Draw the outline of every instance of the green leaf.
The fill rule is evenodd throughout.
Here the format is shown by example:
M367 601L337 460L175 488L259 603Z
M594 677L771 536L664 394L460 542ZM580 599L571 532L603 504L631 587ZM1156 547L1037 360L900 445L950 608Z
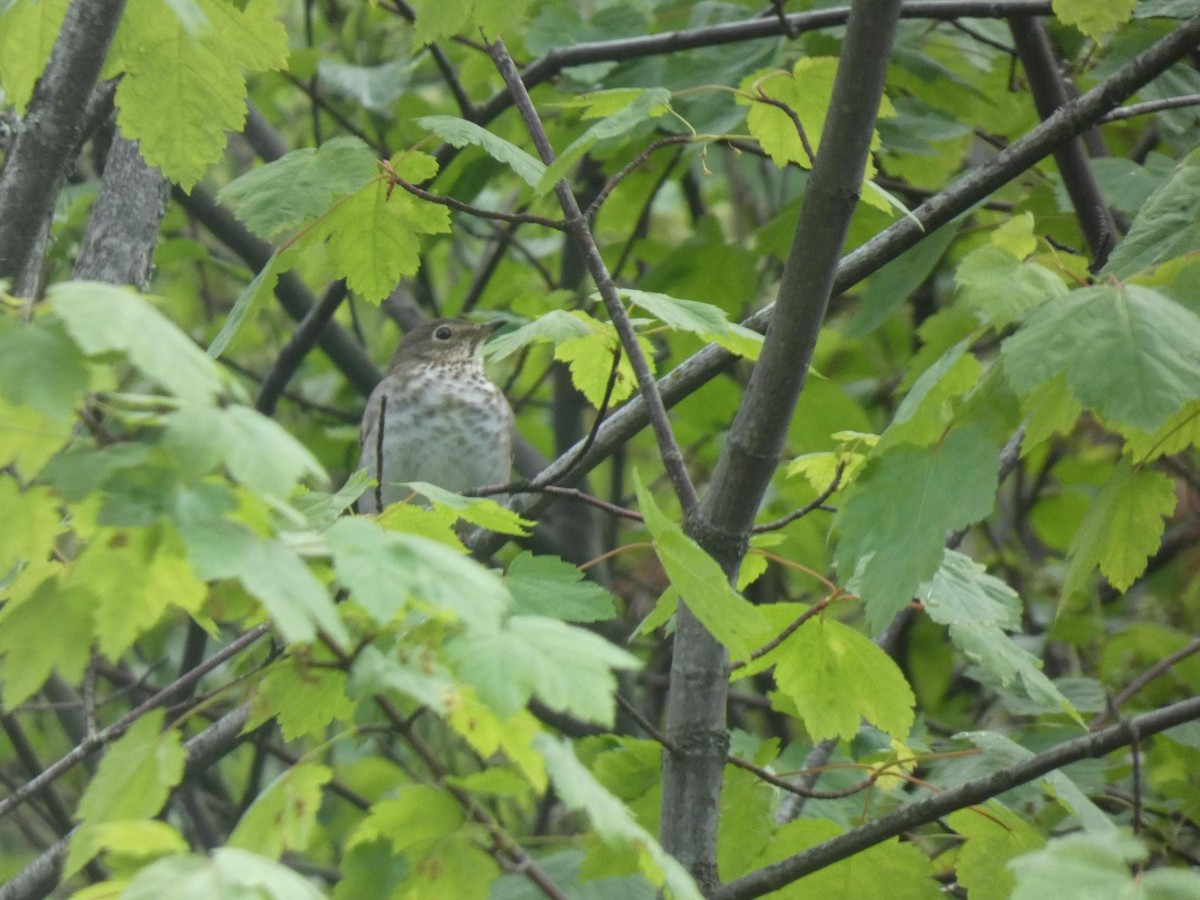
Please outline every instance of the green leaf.
M275 860L279 859L285 850L303 852L311 842L322 800L322 787L332 779L333 771L326 766L314 763L300 763L286 770L260 793L242 816L227 841L227 846L239 848Z
M446 715L461 705L461 688L454 680L451 672L439 663L423 657L401 662L386 656L377 647L367 646L355 659L347 685L348 694L352 699L373 698L378 695L393 692L413 700L437 714Z
M449 793L428 785L406 784L397 789L396 796L373 804L367 816L355 830L349 840L348 849L377 839L387 839L395 853L403 853L416 859L430 850L440 840L457 831L466 822L464 810Z
M649 491L643 487L639 476L635 469L634 481L639 507L653 540L655 551L666 574L694 615L716 639L727 647L732 660L744 660L771 637L770 625L757 609L733 589L719 564L700 547L660 510Z
M1056 17L1065 24L1074 26L1086 35L1096 41L1100 41L1113 29L1129 21L1137 0L1053 0L1052 6Z
M1025 435L1022 441L1021 453L1023 457L1056 434L1069 434L1081 414L1081 406L1072 394L1065 377L1060 375L1044 382L1022 398L1021 410L1025 415Z
M818 741L833 737L849 739L858 734L863 718L898 741L906 741L913 724L915 698L904 676L894 661L881 649L864 636L843 624L819 617L808 621L784 642L775 669L775 679L779 688L795 705L812 739Z
M891 424L880 438L879 445L881 450L897 444L912 444L926 446L940 439L953 420L957 401L977 384L983 369L976 358L968 352L970 341L964 340L953 346L918 377L896 411Z
M585 856L585 850L573 848L554 852L538 858L538 864L552 882L566 892L567 896L581 900L659 900L660 895L649 882L636 874L587 877L580 869ZM531 893L529 880L524 873L505 873L492 886L488 900L535 900L535 895Z
M62 517L57 508L58 498L46 488L34 487L22 490L12 477L0 477L0 578L16 565L38 561L52 554L55 539L62 529Z
M612 370L614 353L621 344L612 326L604 323L602 330L580 337L563 340L555 347L554 358L568 364L574 386L597 408L602 404ZM618 403L630 396L637 387L637 379L629 360L622 351L617 367L617 376L610 399L610 405ZM639 338L645 358L653 371L653 354L643 339Z
M779 70L755 73L742 81L741 88L753 97L761 94L788 107L800 121L813 154L818 152L831 99L838 61L835 57L804 57L796 62L791 72ZM738 97L738 103L748 103L747 126L772 161L782 168L793 162L808 170L812 165L792 117L774 104ZM882 97L879 117L894 116L895 112L888 98ZM874 165L869 160L863 180L869 181L874 175ZM873 133L871 145L873 150L880 146L879 133Z
M286 267L281 254L277 251L271 255L268 261L239 295L229 312L222 327L207 349L208 355L214 359L220 358L236 334L250 309L274 292L279 276Z
M161 0L146 0L124 16L110 52L104 78L124 73L117 90L118 123L125 137L139 141L140 152L149 164L160 167L167 177L189 191L224 151L227 132L241 131L246 115L246 83L241 69L267 70L283 68L287 58L287 34L275 17L275 0L251 0L242 7L217 0L194 0L211 26L195 32Z
M579 310L567 311L554 309L513 331L496 336L487 342L484 353L496 362L533 343L549 341L557 344L571 338L584 337L604 331L608 326Z
M183 900L213 900L217 898L235 900L324 900L323 895L308 879L284 865L237 848L221 847L213 851L211 859L192 854L166 857L140 870L130 881L121 894L122 900L162 900L165 896Z
M161 522L155 526L105 530L98 533L76 560L70 572L71 585L92 594L95 635L99 650L114 662L145 632L157 624L171 605L192 613L199 612L207 595L207 588L198 578L187 561L181 537L171 524Z
M336 275L346 278L349 288L373 303L379 303L394 289L401 276L415 274L420 266L420 235L445 233L450 231L449 209L442 205L418 199L399 189L391 189L385 178L379 178L340 200L293 246L293 253L309 252L326 243L330 262Z
M1006 583L987 574L985 568L963 554L947 549L936 575L918 588L917 595L932 620L948 627L951 640L986 677L979 680L1007 689L1018 682L1025 694L1047 711L1066 711L1078 720L1078 716L1069 701L1042 671L1040 661L1013 641L1005 632L1021 630L1021 606L1019 597Z
M1018 393L1025 394L1054 376L1065 373L1072 392L1082 404L1112 422L1153 432L1186 403L1200 396L1200 318L1157 291L1135 285L1104 284L1075 291L1035 312L1023 328L1006 340L1002 348L1005 375Z
M1155 432L1149 433L1137 430L1122 431L1125 442L1125 452L1133 462L1140 464L1152 461L1161 457L1178 453L1190 447L1200 446L1200 399L1186 404Z
M163 808L171 791L182 778L187 754L182 745L179 732L175 730L162 731L166 713L160 709L147 713L132 724L127 732L108 749L80 799L76 815L79 820L86 824L147 818L154 816Z
M434 504L454 511L460 519L469 523L501 534L527 536L535 523L522 517L514 511L487 497L467 497L426 482L405 482L415 492Z
M757 858L773 836L774 828L773 813L776 800L771 786L762 781L755 773L728 765L725 770L720 800L717 853L718 872L722 881L729 881L751 871Z
M70 418L82 402L89 383L89 374L82 355L63 329L61 323L51 316L39 316L27 325L22 325L12 318L0 318L0 390L13 404L28 406L51 418L61 420ZM29 377L36 371L37 377Z
M490 633L498 624L502 613L511 603L507 588L497 576L468 557L438 542L415 535L390 532L363 517L344 517L331 526L323 533L332 553L338 579L349 588L355 600L380 624L388 624L412 597L428 611L443 615L448 613L462 620L469 627Z
M655 87L643 90L626 106L591 126L585 133L575 140L548 166L535 186L534 193L539 196L549 193L598 142L621 135L651 118L662 116L670 110L671 93L668 89Z
M0 613L0 652L4 657L3 701L6 708L15 709L42 687L51 672L55 671L72 684L82 677L90 661L93 641L92 612L95 602L94 595L82 589L59 587L55 579L45 579L24 604L8 603Z
M477 39L481 30L487 40L491 40L523 23L524 11L530 0L515 0L501 4L492 3L485 0L414 0L412 5L416 12L414 38L418 46L423 46L436 40L458 34L466 34Z
M129 821L115 821L81 825L71 835L67 858L63 868L63 879L70 878L92 859L102 852L106 851L123 856L138 858L161 856L170 853L184 853L189 849L185 838L174 828L165 822L153 820L133 820Z
M14 465L26 478L36 475L49 460L74 436L75 419L54 419L26 406L11 405L4 397L0 395L0 466Z
M934 877L933 863L912 843L893 838L815 872L787 886L788 900L829 900L842 897L883 898L890 900L936 900L940 895ZM765 853L754 861L754 869L782 860L843 834L842 826L826 819L804 818L792 821L781 827Z
M933 575L941 562L946 532L968 526L987 516L993 508L998 476L998 449L981 427L972 424L951 432L941 444L925 450L903 445L892 448L873 460L856 482L836 521L841 536L834 556L840 577L866 601L866 616L873 632L878 634L913 597L920 583Z
M535 556L527 551L512 559L505 580L512 597L514 613L549 616L569 622L597 622L612 619L617 613L610 591L598 583L586 580L578 568L555 556Z
M500 632L468 634L451 639L447 645L447 654L460 678L473 686L480 697L501 716L510 716L522 708L533 695L551 709L569 713L575 717L611 726L614 720L616 680L611 670L639 668L641 664L636 658L591 632L542 616L512 616Z
M346 692L346 674L340 671L306 666L298 658L288 657L271 667L257 686L244 733L250 733L272 718L277 719L284 739L290 742L306 736L321 736L332 720L350 721L355 705Z
M552 310L520 328L489 341L486 351L491 359L500 360L530 344L548 341L555 343L554 358L568 364L574 384L596 408L602 403L612 369L614 351L621 345L612 325L598 320L581 311ZM627 358L622 353L610 402L618 403L630 396L637 387L636 376ZM653 353L644 340L639 338L648 361L653 369Z
M955 860L956 881L968 890L972 900L1009 900L1015 881L1009 862L1019 856L1044 846L1045 840L1035 827L996 800L991 800L981 808L963 809L950 814L946 821L953 830L964 837L965 841Z
M472 122L452 116L436 115L420 117L416 120L417 124L435 134L458 149L470 145L479 147L496 160L512 168L515 173L532 187L536 187L546 171L545 165L517 146Z
M1146 850L1137 839L1115 831L1069 835L1049 841L1044 848L1024 855L1012 861L1010 867L1015 877L1015 888L1011 895L1012 900L1039 900L1051 894L1063 900L1086 900L1128 898L1149 899L1156 896L1142 880L1142 873L1135 879L1130 870L1130 863L1141 863L1146 857ZM1200 879L1193 878L1193 887L1200 887Z
M1068 566L1063 585L1064 600L1086 589L1088 577L1097 566L1117 591L1125 591L1145 571L1147 560L1158 548L1164 529L1164 519L1173 513L1177 502L1174 482L1167 475L1148 469L1134 469L1128 460L1123 459L1104 488L1092 503L1071 544Z
M335 198L356 192L378 174L378 162L372 150L356 137L334 137L317 148L304 148L290 152L279 159L245 173L220 190L218 200L233 207L238 217L255 233L269 240L323 214Z
M223 464L235 480L270 497L286 499L302 478L311 476L323 482L329 478L311 453L277 423L248 407L233 405L221 408L217 407L186 405L166 416L164 444L173 451L192 477L210 473Z
M958 301L996 328L1001 329L1017 321L1049 300L1067 293L1067 287L1056 273L1035 263L1023 262L1001 247L991 243L967 254L960 262L955 274Z
M246 590L260 601L287 644L306 644L316 641L318 626L340 646L348 647L350 640L327 590L292 549L277 538L249 546L240 562L239 579Z
M748 328L728 321L723 310L710 304L676 298L664 294L628 289L620 289L619 294L629 302L646 310L672 328L697 334L703 339L714 342L736 354L752 360L757 359L764 339L762 335Z
M1102 272L1124 279L1176 257L1191 253L1200 247L1200 150L1194 150L1181 161L1170 175L1151 195L1138 212L1127 235L1111 254Z
M12 105L17 115L23 115L36 83L45 66L65 16L70 0L42 0L42 2L18 2L0 11L0 85L3 89L5 103Z
M869 280L860 298L854 315L846 327L847 337L861 337L873 332L929 278L949 247L958 235L960 224L956 221L943 226L925 236L918 244L877 271Z
M317 77L324 90L350 100L372 112L391 119L397 100L415 89L414 74L422 62L419 57L404 57L375 65L355 65L327 57L323 57L317 60Z
M1093 834L1118 834L1118 829L1114 821L1089 799L1084 791L1061 770L1054 770L1042 776L1041 781L1060 804L1069 812L1076 816L1086 831ZM976 731L959 734L957 738L968 740L984 751L986 762L999 768L1012 766L1026 761L1035 755L1032 751L1001 735L991 732Z
M639 824L627 806L602 787L576 758L569 742L541 734L534 739L535 746L545 759L549 776L560 799L568 809L585 812L598 834L607 842L629 845L636 849L641 872L656 885L666 887L674 900L700 900L701 894L687 871L659 845L652 835Z
M132 364L171 393L186 401L211 404L222 389L222 378L213 361L171 322L131 289L94 282L67 282L52 286L48 292L52 309L63 322L73 341L90 357L117 351L126 354Z

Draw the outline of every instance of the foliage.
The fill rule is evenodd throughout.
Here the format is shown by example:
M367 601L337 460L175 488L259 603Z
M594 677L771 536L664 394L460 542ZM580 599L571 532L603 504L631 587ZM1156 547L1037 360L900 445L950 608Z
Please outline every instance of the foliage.
M1122 235L1111 254L1091 245L1071 182L1051 161L1033 162L926 228L962 173L998 167L1038 122L1030 75L1014 59L1004 12L902 21L845 250L870 261L831 303L794 412L782 455L729 424L752 397L751 367L764 351L762 308L776 299L827 121L844 31L827 4L791 4L793 36L754 4L483 2L145 0L127 4L102 72L116 87L111 116L97 116L55 210L39 297L0 296L0 766L0 878L28 897L45 862L62 897L594 898L783 896L1182 897L1200 893L1200 708L1199 580L1194 547L1200 516L1200 159L1194 108L1159 109L1097 126L1108 153L1085 165ZM519 484L508 497L464 497L427 484L375 517L350 511L370 480L352 475L363 376L387 358L410 311L508 321L487 351L531 454L576 463L556 487L604 494L612 521L543 513ZM116 127L177 190L157 234L149 289L72 279ZM1200 11L1186 0L1055 0L1045 31L1069 78L1086 92ZM701 493L737 447L774 472L754 533L714 533L662 475L665 457L650 431L604 441L639 415L639 368L671 396L670 427ZM0 95L15 129L36 125L34 90L69 6L66 0L0 0ZM688 870L663 837L664 764L729 743L718 796L694 798L718 817L711 866ZM719 681L732 683L726 730L671 747L663 732L696 674L670 662L682 606L720 645ZM554 157L529 136L486 48L498 36L521 63ZM1108 723L1184 710L1010 784L1003 776ZM996 779L984 794L856 845L866 826L983 778ZM1140 89L1138 100L1197 93L1200 76L1186 58ZM577 196L596 247L576 247L558 193ZM841 846L850 849L768 887L752 880ZM922 233L903 251L872 240L918 222ZM349 289L324 331L311 307ZM612 274L613 292L582 274L597 262ZM289 385L277 408L262 397L277 376Z

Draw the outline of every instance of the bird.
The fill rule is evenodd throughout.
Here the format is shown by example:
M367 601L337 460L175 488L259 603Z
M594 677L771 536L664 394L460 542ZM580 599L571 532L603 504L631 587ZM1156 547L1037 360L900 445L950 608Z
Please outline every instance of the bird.
M410 497L415 493L404 485L409 482L426 482L454 492L508 482L512 458L513 411L502 391L486 376L482 361L483 344L504 322L474 323L458 319L438 318L412 329L401 341L390 362L387 373L368 398L361 423L359 468L379 483L360 497L357 506L359 513L378 513L381 507Z

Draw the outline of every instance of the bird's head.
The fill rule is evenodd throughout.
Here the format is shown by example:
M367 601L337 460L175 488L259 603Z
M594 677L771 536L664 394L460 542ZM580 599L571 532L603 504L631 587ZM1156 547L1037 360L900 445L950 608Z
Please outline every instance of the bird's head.
M503 320L484 323L474 323L462 320L439 318L423 324L413 329L403 338L392 359L389 369L394 371L398 366L420 363L439 365L460 364L481 359L483 343L503 324Z

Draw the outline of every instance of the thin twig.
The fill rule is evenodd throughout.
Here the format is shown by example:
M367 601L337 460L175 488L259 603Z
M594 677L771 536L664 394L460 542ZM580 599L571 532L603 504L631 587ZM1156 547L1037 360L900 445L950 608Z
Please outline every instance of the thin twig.
M809 161L810 167L815 164L816 156L815 150L809 140L805 129L798 115L793 108L779 100L767 96L760 87L755 94L753 100L779 109L789 117L798 135L803 149Z
M329 102L321 93L308 83L287 71L281 71L279 75L294 85L307 95L315 106L323 110L335 120L341 128L350 134L358 138L375 151L380 157L385 159L391 157L391 150L383 140L372 140L363 130L358 127L346 116Z
M726 759L731 765L751 772L761 779L790 793L810 799L842 799L872 787L883 773L874 771L861 781L847 788L835 790L821 790L803 787L750 762L730 754Z
M290 341L280 352L273 367L264 377L255 401L255 408L266 416L274 415L279 399L303 360L316 345L321 333L347 295L347 285L345 279L338 279L330 284L318 302L304 317L298 325Z
M473 121L477 114L477 109L466 92L456 72L445 53L437 43L431 43L428 47L429 52L454 98L463 118L469 121Z
M240 653L267 633L271 627L269 623L264 623L246 632L203 663L159 691L112 724L81 741L76 747L48 767L37 777L32 779L6 797L0 799L0 818L17 808L30 797L40 792L100 747L120 737L136 721L144 715L167 702L180 690L197 682L208 673Z
M568 229L578 245L633 369L658 443L660 454L685 517L691 517L698 505L698 495L687 472L683 457L671 428L666 409L627 313L570 186L564 179L555 186L555 192L567 220ZM496 39L487 49L510 92L543 162L549 165L555 160L554 150L513 61L501 39Z
M398 186L407 192L421 199L448 207L480 218L497 220L515 224L534 224L564 232L568 227L566 222L536 215L520 213L505 213L471 205L454 198L429 192L409 182L397 174L388 161L381 161L380 165L385 170L389 182Z
M584 212L586 218L591 221L613 190L627 177L644 163L654 152L663 147L694 142L694 137L689 134L679 134L656 139L648 145L608 180Z
M1105 123L1119 121L1139 116L1172 109L1182 108L1200 105L1200 93L1197 93L1132 104L1118 108L1101 117L1099 121Z
M421 740L414 727L417 715L424 708L420 707L412 716L406 717L384 696L375 695L375 703L395 732L402 736L421 759L440 784L463 808L474 819L486 829L494 844L494 852L501 852L513 862L517 870L527 877L552 900L567 900L566 896L548 875L469 792L447 780L450 774L439 755L435 753ZM336 643L323 635L323 643L344 666L347 671L353 661Z
M1114 712L1133 696L1184 659L1200 652L1200 637L1189 644L1155 663L1134 679L1112 699L1111 708ZM1099 728L1113 716L1110 712L1104 712L1097 715L1089 724L1089 729Z
M807 609L773 638L761 647L751 652L747 660L734 662L727 666L727 671L731 673L764 656L779 646L805 623L828 607L836 598L836 593L815 604Z
M1015 57L1017 53L1015 49L989 37L978 30L956 19L952 19L947 23L952 27L981 43L991 47L1011 57Z
M839 461L833 479L827 488L815 499L801 508L778 519L751 527L751 533L763 533L780 529L794 521L818 509L829 510L825 503L838 489L845 470L845 461Z
M837 790L818 790L802 788L794 784L762 767L731 754L727 758L728 763L734 766L751 772L764 781L791 793L814 799L840 799L859 792L872 786L883 773L879 771L874 771L860 782L848 788ZM617 703L638 725L652 739L670 753L675 753L674 746L667 736L657 728L626 698L618 693L614 695Z

